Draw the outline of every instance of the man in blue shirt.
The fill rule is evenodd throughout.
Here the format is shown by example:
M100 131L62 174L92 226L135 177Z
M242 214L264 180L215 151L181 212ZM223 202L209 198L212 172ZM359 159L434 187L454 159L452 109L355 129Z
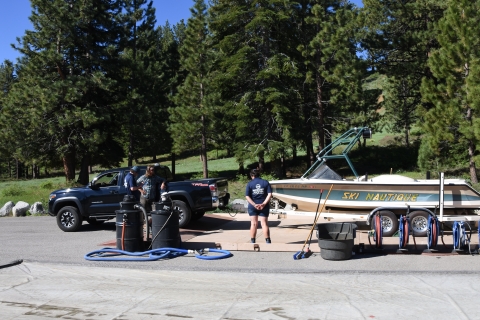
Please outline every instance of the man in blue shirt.
M259 170L254 169L250 173L252 180L247 185L245 195L248 202L248 212L251 222L250 232L251 238L251 243L255 243L258 221L260 220L263 232L267 243L271 243L268 224L268 219L270 207L269 203L272 196L272 192L271 187L268 181L260 178Z
M134 195L136 200L136 201L140 201L140 191L138 191L142 188L142 184L138 185L135 178L138 174L140 170L139 167L135 166L130 169L130 171L125 177L124 181L124 185L126 189L127 195Z

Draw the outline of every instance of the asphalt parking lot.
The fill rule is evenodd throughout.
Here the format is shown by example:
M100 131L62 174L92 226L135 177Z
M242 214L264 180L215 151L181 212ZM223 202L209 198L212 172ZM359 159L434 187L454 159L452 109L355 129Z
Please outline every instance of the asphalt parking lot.
M479 255L406 255L392 254L356 255L346 261L330 261L322 259L317 252L307 259L294 260L291 252L268 251L232 251L233 257L220 260L201 260L192 255L151 262L120 262L86 261L84 255L115 239L115 223L108 222L101 226L84 225L79 233L64 233L56 226L55 218L45 217L0 218L0 264L4 265L15 260L23 260L22 264L0 269L0 308L4 319L42 319L49 318L82 319L174 319L182 318L203 319L387 319L394 317L400 319L414 318L431 319L473 319L480 318L475 306L480 297L479 282L480 268ZM186 232L191 237L195 230Z

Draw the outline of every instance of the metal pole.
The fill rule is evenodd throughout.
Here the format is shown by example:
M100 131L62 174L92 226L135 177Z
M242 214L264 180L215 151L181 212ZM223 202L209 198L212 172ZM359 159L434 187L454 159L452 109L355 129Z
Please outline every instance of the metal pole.
M439 204L440 206L440 221L443 221L443 217L444 201L444 174L442 171L440 174L440 200L439 198L440 202Z

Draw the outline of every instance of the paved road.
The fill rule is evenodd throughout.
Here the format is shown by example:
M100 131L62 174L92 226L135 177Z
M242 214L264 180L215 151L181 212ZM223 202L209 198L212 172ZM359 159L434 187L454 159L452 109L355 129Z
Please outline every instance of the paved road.
M23 264L0 269L0 308L3 319L37 319L54 318L77 319L175 319L183 318L204 319L369 319L413 318L432 319L480 319L477 305L480 300L480 256L358 255L348 261L326 261L317 254L307 259L293 260L291 253L271 252L233 252L233 257L222 260L206 261L187 256L164 261L146 262L93 262L84 260L85 253L101 248L102 244L115 239L115 226L112 222L96 228L86 225L78 233L65 233L58 229L54 217L28 217L24 218L0 218L0 265L22 258Z

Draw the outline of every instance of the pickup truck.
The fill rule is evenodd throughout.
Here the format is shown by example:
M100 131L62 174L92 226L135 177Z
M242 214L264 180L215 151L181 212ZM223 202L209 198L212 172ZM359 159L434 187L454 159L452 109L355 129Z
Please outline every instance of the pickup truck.
M93 224L99 224L116 217L115 211L120 209L120 203L126 194L126 189L124 185L124 176L129 173L129 168L116 168L99 173L87 186L57 190L52 192L49 197L48 213L52 216L56 216L58 227L65 232L77 231L84 221ZM169 166L161 166L156 170L157 174L168 180L168 192L174 204L175 209L179 211L180 228L187 226L190 221L200 219L206 212L225 207L228 203L230 195L228 191L228 180L224 178L212 178L195 180L173 181ZM137 166L141 169L137 179L146 172L146 166Z

